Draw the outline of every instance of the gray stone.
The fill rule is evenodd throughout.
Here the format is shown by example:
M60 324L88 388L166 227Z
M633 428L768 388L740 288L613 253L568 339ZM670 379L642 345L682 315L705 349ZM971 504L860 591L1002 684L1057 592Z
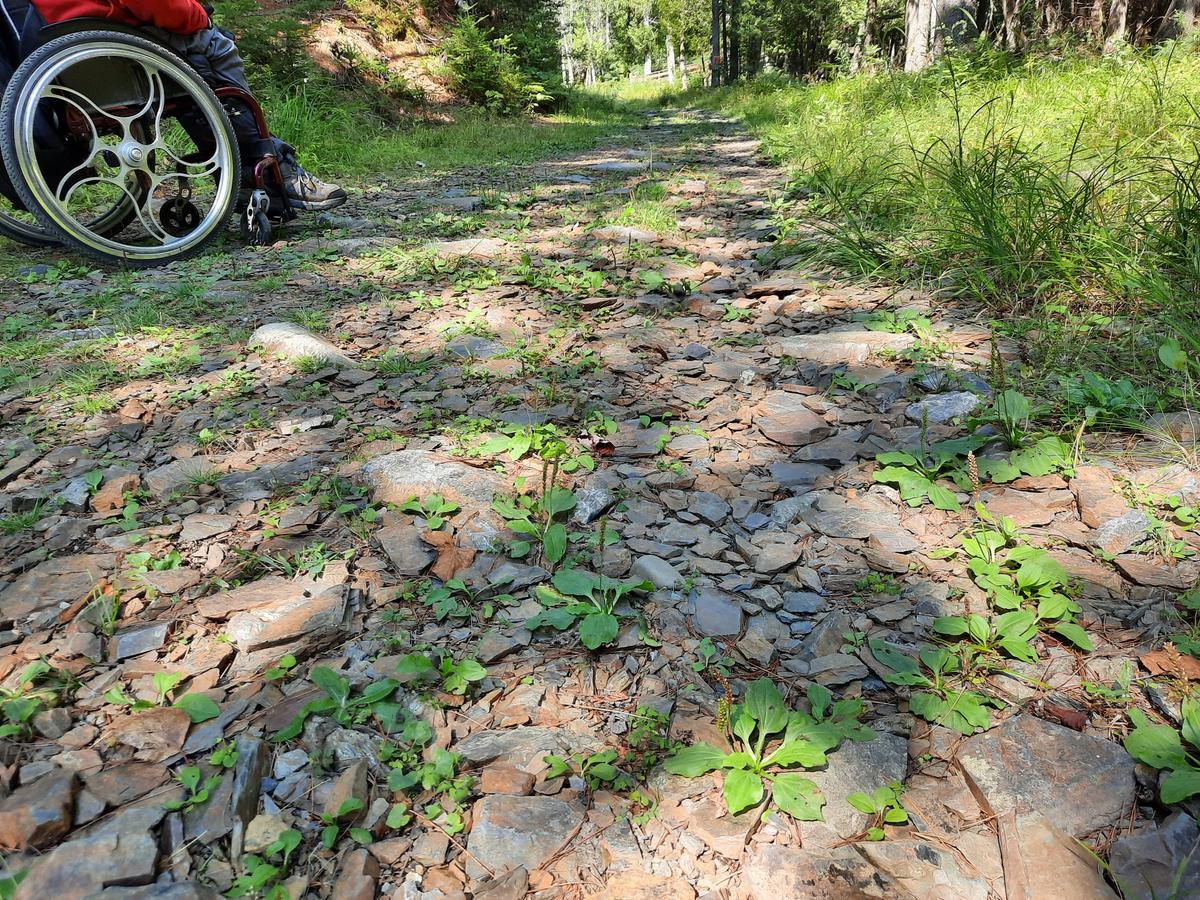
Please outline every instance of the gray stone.
M90 489L88 483L82 478L71 480L64 489L58 493L56 500L63 512L81 513L87 510L90 496Z
M517 629L513 631L502 631L492 628L483 635L476 648L475 655L480 662L486 665L497 661L512 653L529 645L532 637L530 631L523 629Z
M1121 555L1142 540L1153 524L1153 519L1145 512L1137 508L1118 517L1104 522L1088 536L1089 543L1112 556Z
M788 592L783 595L783 609L795 615L812 615L822 611L827 608L828 602L825 598L818 594L810 592Z
M33 613L65 603L72 603L86 595L116 562L112 555L77 555L57 558L43 562L24 574L0 593L0 621L18 621Z
M203 455L173 461L151 471L143 479L143 487L156 499L163 500L176 491L190 485L196 481L213 475L219 471L213 461Z
M481 766L499 759L518 768L527 768L531 763L540 762L547 753L567 757L576 752L593 752L600 748L600 743L592 736L573 733L561 728L520 727L509 729L496 729L477 732L457 743L454 748L466 765Z
M866 539L879 534L884 539L890 534L902 530L898 516L894 513L856 507L849 504L844 504L837 508L819 510L811 509L802 513L802 518L810 527L824 535L837 538Z
M707 491L698 491L689 495L688 502L688 510L713 525L719 525L728 517L731 511L730 505L718 495Z
M260 346L267 351L283 359L314 358L325 364L341 367L353 367L354 363L350 358L328 340L313 334L297 324L285 322L275 322L260 326L251 336L248 342L250 346Z
M1078 838L1123 821L1135 802L1134 762L1119 744L1053 724L1024 713L983 734L967 739L957 754L964 771L974 780L998 816L1013 810L1019 815L1041 810L1062 830Z
M490 238L469 238L471 239L440 241L431 243L426 246L438 256L444 259L450 259L466 257L483 260L492 259L503 255L508 245L504 240Z
M682 581L682 575L668 562L658 557L647 555L640 555L634 562L630 570L630 576L635 579L642 580L648 580L658 589L671 589Z
M475 468L425 450L404 450L376 457L363 467L362 474L376 501L402 504L413 498L424 499L435 493L467 509L489 508L495 495L511 492L511 487L505 479L490 470Z
M117 633L113 638L113 658L117 661L157 650L165 643L169 628L169 623L161 622L125 630Z
M941 424L967 415L977 408L981 400L976 394L966 391L960 391L933 395L915 403L909 404L905 411L905 416L912 421L920 423L925 420L932 424Z
M84 900L221 900L221 894L209 887L195 882L177 882L166 884L154 884L138 887L110 887L89 896Z
M868 677L870 671L857 657L839 652L813 658L808 665L808 675L825 686L837 686Z
M379 530L374 534L398 575L411 577L420 575L436 558L435 551L421 540L421 530L413 524L395 524Z
M276 602L238 613L230 618L225 632L238 649L245 652L261 649L304 636L314 639L338 631L344 623L347 606L346 588L342 585L322 590L307 589L297 583L294 589L279 597Z
M802 446L820 441L832 435L833 431L825 419L805 406L803 395L782 391L772 391L767 394L754 417L754 423L768 439L787 446Z
M871 792L876 788L896 782L904 783L908 762L907 739L885 732L878 732L872 741L845 741L835 750L828 753L826 768L806 771L804 775L816 784L827 800L823 810L824 822L805 822L800 825L805 847L828 846L838 840L852 838L866 829L871 817L851 807L845 797L859 791Z
M771 479L786 487L804 486L811 485L823 477L831 474L831 470L824 466L810 462L776 462L767 467Z
M742 630L743 612L741 606L729 595L713 588L705 588L692 594L688 601L688 611L691 615L694 627L700 635L712 637L728 637L738 635Z
M887 898L891 900L902 900L910 895L881 873L849 847L826 851L786 847L776 844L754 843L752 855L742 861L742 882L751 900L808 900L863 900L867 898Z
M1109 863L1114 879L1121 886L1125 900L1158 900L1169 897L1200 897L1200 831L1195 820L1184 812L1176 812L1164 821L1159 828L1147 827L1127 837L1119 838L1110 848Z
M494 794L486 796L475 806L474 822L468 841L467 873L473 878L487 874L481 863L498 875L515 868L536 869L554 853L583 820L584 814L580 805L551 797Z
M757 573L769 575L785 571L798 563L802 555L803 549L800 539L792 535L780 533L767 533L760 538L756 538L756 542L761 541L759 545L760 549L753 561L754 569Z
M860 326L848 326L816 334L786 336L775 341L772 350L774 354L827 365L850 364L861 364L871 356L885 350L897 352L910 348L915 342L915 336L908 334L895 334L879 331L871 331Z
M868 861L884 874L894 880L896 886L886 894L889 899L893 897L922 898L943 898L957 900L989 900L994 896L987 879L972 865L961 861L953 846L948 847L945 843L901 838L875 842L863 842L857 845Z
M79 898L88 897L108 887L150 884L155 876L159 853L157 839L145 828L127 828L120 831L102 830L60 845L35 863L15 893L15 900L48 900L52 898Z
M252 471L235 473L222 478L217 483L218 488L225 497L243 500L260 500L276 496L282 488L300 484L316 472L319 463L315 456L305 455L287 461L265 465Z

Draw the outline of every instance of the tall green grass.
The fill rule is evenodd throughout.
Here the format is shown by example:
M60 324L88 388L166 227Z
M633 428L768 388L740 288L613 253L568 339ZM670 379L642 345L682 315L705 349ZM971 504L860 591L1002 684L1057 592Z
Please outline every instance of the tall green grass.
M922 282L943 294L961 295L986 304L1000 328L1025 336L1043 375L1093 369L1166 385L1169 375L1156 364L1157 347L1177 330L1200 339L1200 58L1190 46L1169 45L1153 51L1102 58L1075 56L1017 58L986 49L955 55L920 75L887 72L812 84L773 79L664 99L707 106L739 116L763 138L766 148L791 171L794 202L783 203L783 216L818 223L819 234L792 245L811 261L895 281Z
M265 113L274 132L298 148L303 164L324 175L365 180L415 168L419 163L430 171L529 162L566 151L592 146L598 139L632 120L625 112L601 103L574 103L568 111L544 117L501 117L476 109L455 109L448 121L385 122L347 96L318 83L302 85L264 98Z

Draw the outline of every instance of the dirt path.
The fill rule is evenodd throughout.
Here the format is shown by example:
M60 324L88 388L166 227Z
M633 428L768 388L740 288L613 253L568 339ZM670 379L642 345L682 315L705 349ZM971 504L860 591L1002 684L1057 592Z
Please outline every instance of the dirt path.
M1173 596L1196 580L1195 538L1165 520L1161 498L1194 496L1195 472L1150 443L1070 465L1071 446L1026 434L1016 454L983 440L942 461L938 510L914 481L915 462L884 485L875 457L970 434L965 418L995 409L994 373L1020 362L975 312L918 292L871 287L795 269L775 241L798 230L773 212L786 182L736 124L686 111L652 115L613 146L537 165L382 183L284 245L205 258L184 270L95 277L45 265L10 289L2 308L15 343L36 323L53 361L0 391L0 486L7 534L0 545L0 678L34 706L8 709L13 734L0 747L0 840L10 873L29 871L17 897L210 897L235 887L316 897L801 897L1106 897L1112 890L1070 839L1083 837L1135 881L1155 835L1116 839L1153 823L1154 778L1122 750L1123 669L1175 629ZM775 805L823 807L823 822L726 811L720 775L668 776L658 764L684 741L723 743L727 693L766 676L797 715L804 767L765 766ZM912 660L941 617L1002 611L961 548L977 500L1013 524L993 548L997 579L1036 556L1040 581L1014 581L1018 605L1045 604L1010 653L996 633L943 659L945 685ZM888 807L863 813L845 798L896 784L907 789L882 841L867 840ZM1180 715L1168 660L1163 685L1146 689L1168 720ZM725 777L725 797L749 806L758 774ZM1167 822L1183 848L1197 829L1185 816ZM823 687L847 704L823 711Z

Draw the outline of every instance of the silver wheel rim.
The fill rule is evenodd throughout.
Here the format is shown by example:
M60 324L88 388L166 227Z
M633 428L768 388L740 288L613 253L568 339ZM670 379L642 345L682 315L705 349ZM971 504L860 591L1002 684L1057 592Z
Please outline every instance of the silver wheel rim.
M68 49L45 60L27 81L14 113L14 148L22 176L41 208L62 230L90 248L118 257L152 261L185 253L223 224L238 174L233 145L225 138L220 104L212 94L155 53L135 46L94 42ZM34 135L38 106L44 100L60 101L78 112L90 133L91 146L86 159L51 185L36 158ZM137 109L127 116L104 110L78 90L55 82L76 65L95 59L116 57L141 68L146 90ZM168 83L191 100L209 130L216 149L207 159L188 163L167 138L164 126ZM196 227L180 237L165 231L158 217L162 204L185 183L189 190L211 179L211 198ZM81 188L110 193L110 211L98 217L87 214L84 222L72 204ZM133 236L105 234L122 209L127 213L132 206L134 214L131 226L141 226L135 243ZM94 116L115 124L120 133L102 135L95 126ZM149 184L150 190L138 190L138 178ZM138 140L147 133L152 140Z

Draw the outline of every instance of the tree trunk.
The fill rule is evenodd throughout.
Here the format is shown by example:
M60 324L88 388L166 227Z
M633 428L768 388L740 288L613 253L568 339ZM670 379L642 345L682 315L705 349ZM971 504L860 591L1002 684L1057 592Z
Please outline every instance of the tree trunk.
M712 0L711 5L712 16L711 27L711 38L710 83L712 87L719 87L721 83L721 36L722 4L721 0Z
M1019 22L1019 5L1018 0L1002 0L1002 10L1005 39L1005 48L1011 52L1015 52L1019 50L1021 44Z
M933 4L932 0L906 0L905 30L906 34L905 72L917 72L925 68L929 62L930 40L930 28Z
M866 0L864 15L859 25L854 48L851 55L850 70L852 74L860 71L871 49L872 36L875 26L875 19L877 8L877 0Z
M740 16L741 0L731 0L729 29L730 33L729 55L730 73L730 81L736 81L740 79L741 71L740 63L741 51Z
M667 33L665 41L666 49L666 66L668 82L673 86L676 80L675 66L676 62L675 55L675 45L673 37L670 33Z
M652 43L649 39L649 35L652 24L651 15L651 3L647 0L643 15L643 25L645 29L647 37L646 49L643 67L643 73L645 77L649 78L653 72Z
M689 80L686 51L684 39L682 37L679 42L678 55L682 89L686 92L689 88Z
M1155 39L1159 41L1173 39L1189 33L1196 27L1198 15L1200 15L1200 0L1171 0L1163 19L1155 35Z
M1128 0L1111 0L1107 17L1107 25L1105 36L1104 53L1111 53L1126 39L1128 10Z

